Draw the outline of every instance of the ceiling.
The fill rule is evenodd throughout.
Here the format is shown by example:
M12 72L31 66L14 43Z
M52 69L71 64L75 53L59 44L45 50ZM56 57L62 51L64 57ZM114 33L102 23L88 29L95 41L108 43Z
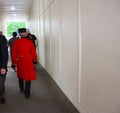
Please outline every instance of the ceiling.
M3 19L7 21L20 21L27 20L28 17L30 12L30 9L32 5L33 0L0 0L0 20Z

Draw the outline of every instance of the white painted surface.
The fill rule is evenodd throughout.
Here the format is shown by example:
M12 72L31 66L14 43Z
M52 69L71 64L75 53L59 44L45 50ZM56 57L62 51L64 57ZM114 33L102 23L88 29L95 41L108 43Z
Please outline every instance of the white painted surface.
M45 58L46 64L46 68L49 73L51 72L50 63L51 62L50 59L50 39L51 41L50 36L50 12L51 11L47 10L44 15L45 24L44 22L45 30L45 36L44 34L45 42Z
M60 71L60 39L61 41L60 37L61 39L60 24L60 0L56 0L51 6L51 41L52 57L52 76L56 82L60 82L60 73L59 75Z
M40 42L39 55L40 63L43 65L63 91L75 106L81 113L120 113L120 107L119 109L120 101L119 97L120 93L120 87L119 89L120 81L120 61L119 63L120 53L119 49L120 47L120 21L119 23L120 17L119 13L120 9L120 4L119 0L58 0L40 0L40 13L36 14L33 7L33 15L31 19L33 30L36 29L35 26L40 30L40 35L38 30L36 35L40 36L39 37L39 44ZM40 24L40 26L36 25Z
M120 97L119 99L120 91L120 61L119 63L120 53L119 49L120 47L120 12L119 14L120 6L120 1L116 0L90 0L92 1L86 0L81 0L82 10L82 49L82 64L81 95L81 103L87 108L90 113L120 113L120 106L119 108L120 102Z
M48 7L50 3L50 0L43 0L44 2L44 9L45 11Z
M78 37L79 37L78 34L78 2L77 0L64 0L66 1L62 1L62 8L61 6L62 14L62 30L61 47L61 68L62 84L69 92L73 96L75 100L78 100L78 48L79 50L78 45L79 44ZM69 5L68 3L69 1Z
M44 9L40 14L36 14L35 10L36 6L34 6L33 11L34 18L32 15L33 22L34 20L35 25L33 25L33 30L37 23L40 23L40 27L36 27L40 29L39 46L40 44L39 52L39 56L40 62L45 68L60 87L66 95L77 108L77 109L81 109L82 108L78 102L79 90L79 64L78 59L79 61L79 26L78 22L79 18L78 13L78 0L44 0L46 1L40 0L40 3L44 3L43 6L41 4L40 10ZM37 17L41 18L40 19L40 22L37 21L39 20ZM38 15L36 16L34 14Z

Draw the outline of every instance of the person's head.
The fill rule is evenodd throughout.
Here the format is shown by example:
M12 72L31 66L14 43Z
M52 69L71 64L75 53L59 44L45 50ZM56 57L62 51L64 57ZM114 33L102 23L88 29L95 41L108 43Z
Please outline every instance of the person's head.
M26 28L19 28L18 30L19 34L21 37L25 37L27 33L26 32Z
M2 31L0 31L0 35L3 35Z
M15 38L17 36L17 32L13 32L12 34Z

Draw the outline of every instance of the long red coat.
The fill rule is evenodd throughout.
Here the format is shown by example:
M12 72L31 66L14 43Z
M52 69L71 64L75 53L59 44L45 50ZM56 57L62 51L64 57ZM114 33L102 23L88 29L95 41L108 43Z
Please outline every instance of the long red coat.
M37 56L35 48L32 42L32 41L29 40L25 38L22 38L14 42L12 49L12 64L16 64L17 68L17 77L27 81L36 80L36 75L33 62L36 61L37 61Z

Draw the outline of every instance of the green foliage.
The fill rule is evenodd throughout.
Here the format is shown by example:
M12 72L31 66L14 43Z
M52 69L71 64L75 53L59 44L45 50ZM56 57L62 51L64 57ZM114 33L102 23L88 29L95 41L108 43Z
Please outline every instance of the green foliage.
M17 32L18 28L20 28L24 27L22 28L26 27L26 22L7 22L7 37L11 37L13 32L17 31L15 32Z

